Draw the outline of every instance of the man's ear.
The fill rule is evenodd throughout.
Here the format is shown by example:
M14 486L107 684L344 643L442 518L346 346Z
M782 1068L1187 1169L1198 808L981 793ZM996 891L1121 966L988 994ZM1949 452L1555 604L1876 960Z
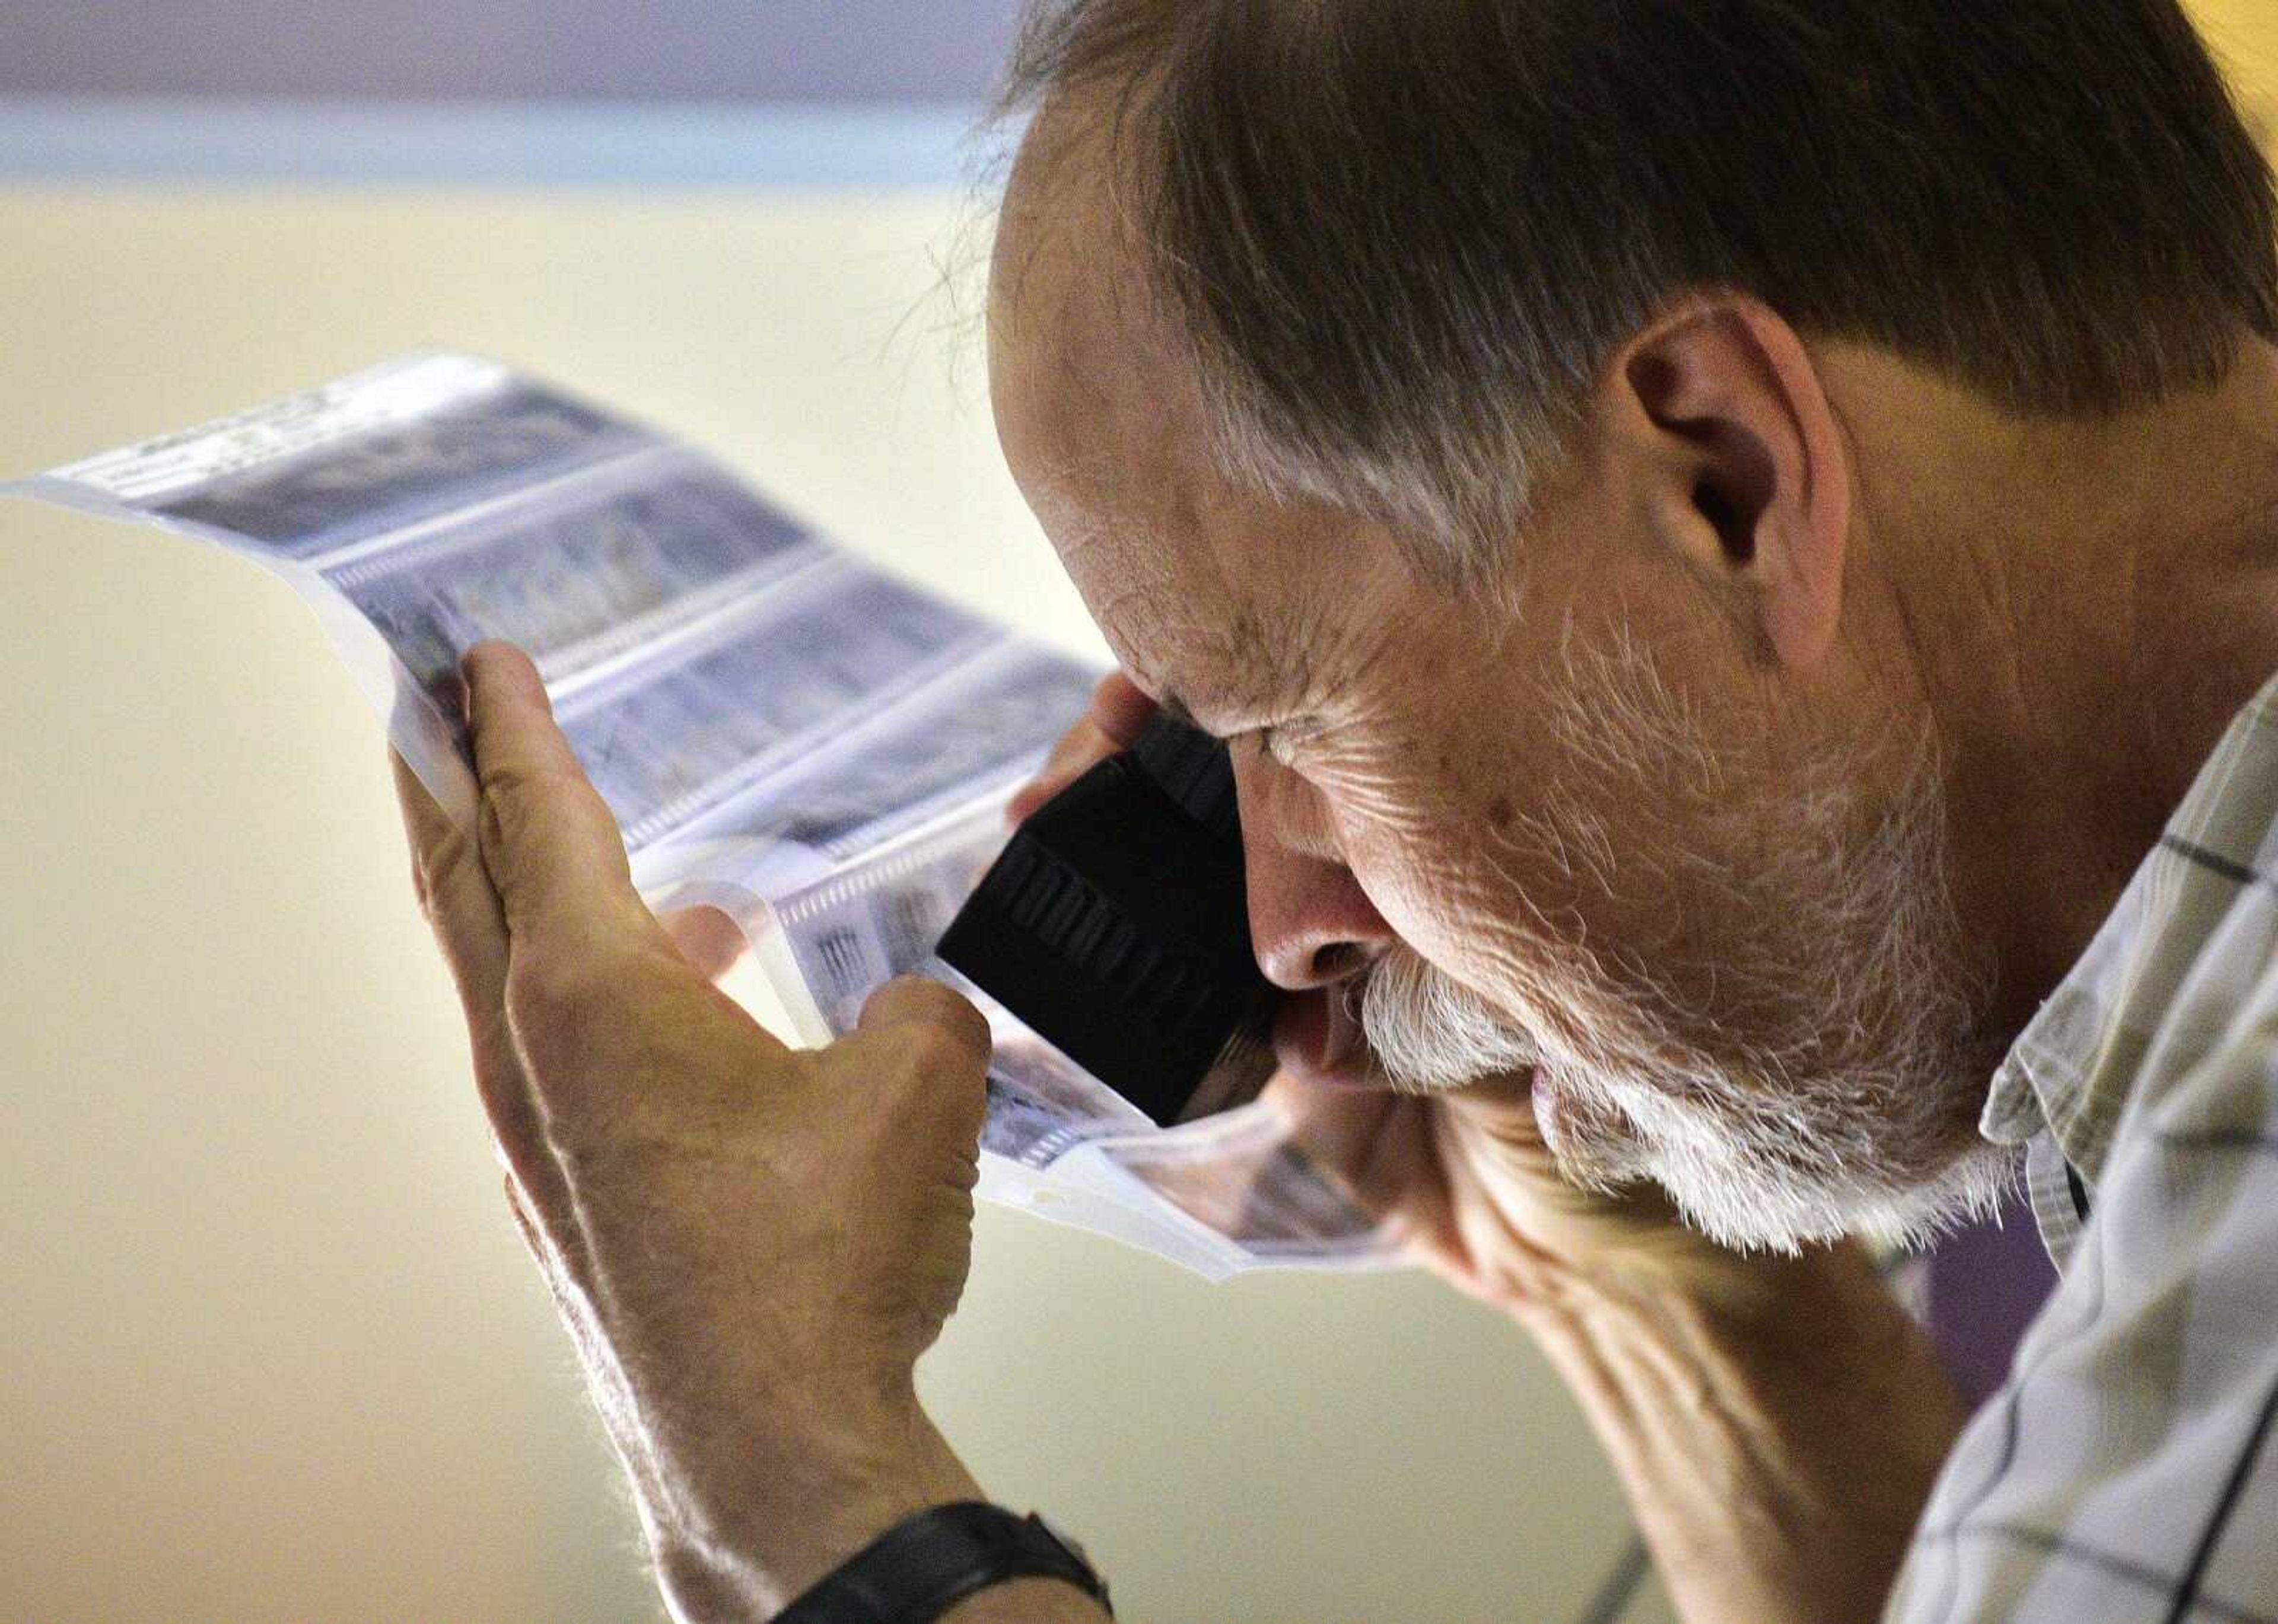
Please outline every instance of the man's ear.
M1772 659L1793 669L1810 670L1835 644L1853 499L1848 450L1810 357L1792 328L1762 302L1735 294L1694 301L1657 319L1624 349L1608 381L1648 524L1707 579L1734 594Z

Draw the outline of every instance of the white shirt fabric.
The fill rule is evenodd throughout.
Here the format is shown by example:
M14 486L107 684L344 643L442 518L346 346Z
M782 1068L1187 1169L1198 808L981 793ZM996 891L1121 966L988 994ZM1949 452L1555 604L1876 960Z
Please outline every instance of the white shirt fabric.
M2273 682L2236 720L2082 960L2025 1031L1997 1076L1981 1127L1989 1139L2026 1146L2028 1190L2061 1282L2019 1347L2007 1381L1969 1424L1938 1481L1885 1615L1894 1624L1999 1620L2081 1624L2135 1620L2278 1621L2278 1451L2269 1439L2278 1403L2278 682Z

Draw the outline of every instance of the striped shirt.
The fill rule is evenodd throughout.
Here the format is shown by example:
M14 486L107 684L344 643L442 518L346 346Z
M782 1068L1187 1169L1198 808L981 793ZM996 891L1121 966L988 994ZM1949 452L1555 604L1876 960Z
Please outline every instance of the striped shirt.
M2269 1437L2278 1399L2278 681L2238 715L2080 962L2025 1031L1996 1077L1981 1126L1987 1138L2026 1147L2028 1193L2062 1280L2020 1346L2007 1379L1964 1432L1933 1493L1885 1618L1907 1624L1995 1620L2094 1624L2120 1620L2278 1621L2278 1451Z

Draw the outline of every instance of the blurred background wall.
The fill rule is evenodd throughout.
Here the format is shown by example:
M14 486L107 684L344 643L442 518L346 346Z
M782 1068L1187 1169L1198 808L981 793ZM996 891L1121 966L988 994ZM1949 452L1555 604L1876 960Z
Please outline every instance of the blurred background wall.
M274 0L168 0L141 5L25 4L0 13L0 94L150 96L201 95L363 98L548 98L725 100L833 103L921 101L971 103L984 94L1009 40L1019 0L663 0L636 5L598 0L463 0L446 9L412 0L369 0L355 6L319 7Z
M27 4L0 13L0 95L28 95L749 100L800 103L969 102L984 94L1010 37L1020 0L655 0L636 6L600 0L463 0L444 11L416 0L369 0L355 7L319 8L276 0L166 0L138 5ZM2278 44L2278 10L2264 0L2190 0L2204 26L2256 80Z
M0 502L0 1620L638 1620L656 1616L631 1525L547 1301L512 1233L470 1088L456 1011L409 897L376 724L291 594L236 561L149 533ZM498 354L700 439L858 549L1078 650L1099 647L998 463L953 271L986 244L959 140L1006 38L1010 0L760 0L650 4L155 3L0 10L0 477L195 422L429 343ZM922 1374L929 1401L994 1494L1057 1513L1092 1544L1134 1619L1464 1620L1577 1618L1627 1537L1612 1480L1558 1385L1515 1331L1418 1278L1273 1279L1211 1289L1143 1258L1013 1215L984 1212L967 1303ZM2278 10L2267 0L2206 0L2209 27L2247 83L2278 85ZM1624 1616L1666 1618L1650 1594Z

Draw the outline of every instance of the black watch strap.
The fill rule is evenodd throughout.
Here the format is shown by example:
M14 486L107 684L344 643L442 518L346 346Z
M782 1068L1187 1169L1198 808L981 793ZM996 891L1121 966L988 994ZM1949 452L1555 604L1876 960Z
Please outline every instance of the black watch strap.
M965 1597L987 1586L1016 1578L1040 1576L1063 1580L1083 1590L1112 1616L1107 1588L1074 1544L1056 1534L1038 1515L1021 1517L991 1504L965 1501L931 1508L904 1520L810 1589L776 1616L776 1624L928 1624Z

